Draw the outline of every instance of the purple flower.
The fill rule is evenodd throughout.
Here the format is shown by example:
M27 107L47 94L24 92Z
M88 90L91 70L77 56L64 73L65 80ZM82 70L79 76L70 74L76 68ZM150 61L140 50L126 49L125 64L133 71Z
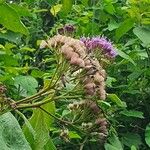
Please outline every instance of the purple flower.
M87 37L86 39L86 37L82 37L80 40L84 43L88 50L96 49L100 49L102 52L103 53L108 56L112 58L114 58L117 54L117 53L113 46L111 42L109 41L104 37L95 37L91 38Z
M75 30L74 26L72 25L65 25L64 27L65 31L70 32L74 32Z

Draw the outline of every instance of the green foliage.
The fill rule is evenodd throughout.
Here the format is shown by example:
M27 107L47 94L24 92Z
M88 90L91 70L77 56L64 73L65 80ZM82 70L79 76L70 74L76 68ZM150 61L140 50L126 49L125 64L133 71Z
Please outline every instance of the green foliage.
M10 113L7 113L0 116L0 140L1 150L7 150L5 149L16 150L22 150L26 149L31 150L30 146L29 145L29 144L25 138L25 136L24 136L19 124L18 123L18 122L14 116Z
M9 106L16 110L14 112L16 119L11 113L7 113L0 116L0 149L4 150L8 149L17 150L27 149L40 150L51 150L60 149L65 150L82 148L82 144L85 150L92 148L96 150L104 146L98 144L93 135L92 140L84 138L82 131L78 126L70 126L66 123L61 123L59 119L65 118L66 120L75 121L70 119L75 113L71 113L67 107L69 103L80 100L81 87L76 87L72 82L65 78L66 84L63 90L56 86L57 92L47 93L46 97L41 91L49 86L44 87L45 81L48 85L52 78L54 85L58 78L61 73L66 71L62 67L65 63L58 54L54 55L52 49L39 49L39 44L42 39L46 39L50 36L57 34L58 30L66 24L70 24L74 26L76 30L71 36L78 38L82 36L105 36L112 41L117 50L118 55L114 62L109 67L107 71L106 92L112 94L107 94L106 102L98 99L98 105L103 111L106 117L109 121L109 137L104 147L106 150L148 150L150 146L150 111L150 104L149 100L150 94L150 15L150 1L148 0L94 0L43 0L35 1L31 0L19 1L13 1L13 2L1 0L0 3L0 80L7 88L6 96L16 101L30 97L34 94L41 92L38 102L35 95L34 99L38 103L45 101L50 101L54 94L56 97L62 94L64 97L55 103L50 102L41 106L47 113L36 106L25 109L20 109L18 112L16 106ZM60 139L60 129L64 130L66 125L71 129L68 131L69 141ZM71 97L74 93L77 97L76 99L65 99L65 93L69 93ZM57 61L62 60L61 64L57 69ZM56 70L60 71L58 75L54 74ZM26 107L26 102L19 107ZM107 66L108 62L104 62L103 66ZM74 119L79 118L78 114ZM80 116L85 118L90 116Z
M145 140L148 146L150 147L150 125L149 123L146 127L145 134Z
M0 19L0 23L5 27L10 30L15 31L13 32L18 32L22 33L26 35L28 35L28 31L27 29L21 21L19 16L17 12L9 5L5 3L1 3L3 4L0 4L0 17L1 15Z
M109 143L106 143L105 145L105 149L108 150L123 150L123 149L122 145L117 136L113 134L109 139Z
M34 135L33 133L28 126L24 126L24 133L26 137L26 138L30 144L32 148L32 149L39 150L47 150L47 148L44 148L48 146L50 148L51 146L51 149L55 149L55 147L52 142L51 138L49 136L49 130L53 120L54 119L47 114L41 110L39 109L35 109L37 110L34 110L30 120L29 121L34 131ZM41 107L43 108L48 112L54 114L55 110L55 106L54 103L48 103Z

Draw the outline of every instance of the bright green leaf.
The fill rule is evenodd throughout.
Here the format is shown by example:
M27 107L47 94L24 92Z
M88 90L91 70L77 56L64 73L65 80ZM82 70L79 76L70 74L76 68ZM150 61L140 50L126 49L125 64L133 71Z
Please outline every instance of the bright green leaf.
M27 29L21 21L17 12L9 5L5 3L1 3L3 4L0 4L0 24L1 24L8 29L13 31L15 32L19 32L23 34L27 35L29 34Z
M107 96L111 101L115 103L120 107L126 107L126 103L121 101L119 97L115 94L108 94L108 96Z
M81 139L81 137L76 133L78 132L73 131L69 131L69 138L74 139Z
M60 15L64 17L65 16L71 11L73 3L73 0L62 0L62 8L60 14Z
M52 16L56 16L61 9L62 8L62 4L58 4L54 6L52 6L52 9L51 7L50 12L54 15Z

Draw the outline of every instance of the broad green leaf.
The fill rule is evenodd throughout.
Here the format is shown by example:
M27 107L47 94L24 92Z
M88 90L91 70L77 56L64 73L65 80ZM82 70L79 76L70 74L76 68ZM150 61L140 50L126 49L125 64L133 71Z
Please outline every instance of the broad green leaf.
M35 78L34 78L31 76L24 76L20 75L16 77L15 77L14 81L15 79L15 85L16 87L21 89L22 91L22 93L19 93L23 96L28 96L36 93L37 92L36 88L38 87L38 83Z
M126 107L126 103L121 101L119 97L115 94L108 94L107 96L111 101L115 103L120 107Z
M1 24L8 29L15 32L19 32L23 34L28 35L28 31L24 24L22 23L18 14L11 6L5 3L1 3L3 4L0 4L0 24Z
M120 114L130 117L134 117L143 119L144 118L143 113L144 112L132 110L124 110L120 112Z
M119 28L116 29L115 36L117 41L126 33L132 28L134 24L134 20L132 19L128 19L126 20L120 24Z
M116 50L118 54L118 55L132 63L132 64L136 66L136 64L131 57L124 52L120 50L116 49Z
M6 113L0 116L0 149L3 150L31 150L31 148L29 144L25 138L25 136L24 136L19 124L15 117L10 113Z
M137 148L138 148L140 147L138 146L142 144L142 140L139 134L133 133L125 133L127 134L123 134L122 137L122 143L127 146L130 147L133 145Z
M133 33L146 45L149 45L150 43L150 29L145 27L137 27L133 29Z
M104 145L105 149L106 150L123 150L123 148L121 142L120 142L118 137L114 134L108 139L109 143L107 143Z
M145 139L146 143L150 148L150 122L146 127L145 134Z
M49 131L53 121L53 117L52 117L42 110L38 108L33 111L33 114L30 120L29 121L35 131L35 137L33 137L33 136L27 127L28 126L24 126L24 133L26 137L27 140L29 141L32 148L32 149L37 150L49 150L47 147L51 148L54 147L55 147L49 135ZM56 113L55 112L55 104L53 101L42 106L43 109L52 114ZM55 150L53 149L49 149L51 150Z
M28 8L21 6L17 4L13 4L15 3L9 5L14 9L15 9L15 10L18 14L20 16L28 16L32 17L32 15Z
M61 0L62 2L62 8L60 14L60 15L64 17L71 11L73 3L73 0Z
M30 123L23 113L19 112L21 111L16 111L21 117L23 119L26 126L34 138L35 138L36 135L35 131Z

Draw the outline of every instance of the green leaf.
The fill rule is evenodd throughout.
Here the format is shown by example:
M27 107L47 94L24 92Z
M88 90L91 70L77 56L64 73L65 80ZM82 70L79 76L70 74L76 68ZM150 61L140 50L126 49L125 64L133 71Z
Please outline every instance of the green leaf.
M146 127L145 134L145 139L146 143L150 148L150 122Z
M109 31L113 31L113 30L118 28L119 27L119 23L118 23L114 20L110 20L110 22L108 24L108 29Z
M17 4L12 3L14 4L10 4L10 5L14 10L15 8L15 10L18 14L20 16L27 16L32 17L32 15L28 8L24 7L25 6L21 6Z
M127 134L123 134L122 137L122 143L127 146L130 147L133 145L137 148L138 148L140 147L138 146L142 144L142 140L139 134L133 133L125 133Z
M137 150L135 146L133 144L131 147L131 150Z
M113 15L115 13L115 9L113 5L111 4L113 3L108 3L105 7L104 5L105 12L106 10L109 14Z
M149 45L150 43L150 29L145 27L137 27L133 29L133 33L146 45Z
M62 0L62 8L60 14L60 15L64 17L71 11L73 3L73 0Z
M14 43L18 44L21 40L22 35L19 33L15 33L11 31L8 31L4 33L0 33L0 38L7 40Z
M144 118L143 113L144 112L132 110L124 110L120 112L120 114L130 117L140 118L143 119Z
M58 4L54 6L52 6L52 9L51 7L50 12L54 15L52 16L56 16L61 9L62 8L62 4Z
M24 136L19 124L18 123L15 117L10 113L6 113L0 116L0 149L3 150L31 150L31 146L30 148L29 144L25 138L25 136Z
M21 21L19 16L17 12L9 5L5 3L1 3L3 4L0 4L0 24L1 24L8 29L13 31L15 32L19 32L23 34L27 35L29 34L27 29Z
M81 137L76 133L78 132L73 131L69 131L69 138L72 139L81 139Z
M104 145L105 149L106 150L123 150L123 148L121 142L120 142L118 137L114 134L108 139L109 143L107 143Z
M115 78L108 76L106 82L107 87L112 87L112 83L117 81Z
M136 64L131 57L124 52L120 50L116 49L116 50L118 54L118 55L132 63L132 64L136 66Z
M126 107L126 103L121 101L119 97L115 94L108 94L107 96L111 101L115 103L120 107Z
M44 150L44 147L47 150L49 150L47 147L52 148L54 149L50 149L51 150L52 150L56 149L49 135L49 131L53 121L53 117L52 117L42 110L40 109L35 109L33 112L31 119L29 121L36 133L35 138L29 130L27 126L24 126L24 133L26 137L26 139L30 142L32 149L37 150ZM53 101L42 106L43 109L52 114L56 113L55 112L55 104Z
M119 25L119 28L116 29L115 36L117 41L126 33L132 28L134 24L134 20L132 19L128 19L121 23L120 27Z
M38 83L35 78L34 78L31 76L24 76L20 75L16 77L15 77L14 81L15 79L15 85L16 87L21 89L22 91L22 93L19 93L23 96L29 96L36 93L37 92L36 88L38 87Z

